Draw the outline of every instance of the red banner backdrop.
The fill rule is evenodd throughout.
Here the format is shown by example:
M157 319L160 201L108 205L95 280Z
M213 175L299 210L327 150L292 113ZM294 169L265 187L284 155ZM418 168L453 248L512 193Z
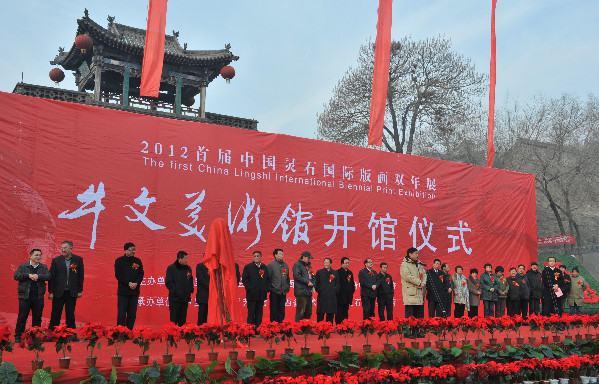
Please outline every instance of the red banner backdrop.
M114 276L114 260L123 254L123 243L133 241L146 270L139 303L138 324L157 325L168 321L167 296L164 278L166 267L175 261L177 250L188 251L193 271L204 253L210 223L219 216L226 220L232 234L235 261L242 267L251 261L251 250L262 249L264 262L271 262L273 248L283 248L290 268L304 250L312 251L314 268L321 268L325 257L333 258L333 268L339 268L341 256L349 256L356 277L366 257L373 257L376 269L385 260L396 283L396 316L403 312L399 268L407 248L417 246L422 260L430 266L436 257L453 266L481 267L487 261L507 267L536 260L536 223L534 179L531 175L287 136L148 116L71 103L0 93L3 112L0 116L0 173L2 200L0 212L0 241L5 250L0 261L1 322L15 323L17 309L16 282L11 278L18 264L28 261L31 248L41 248L46 265L58 254L61 240L73 240L74 253L84 257L86 274L83 296L77 304L77 322L101 321L109 325L116 322L117 285ZM359 287L349 316L361 318ZM288 296L287 318L295 312L293 290ZM245 319L244 290L240 286L236 291ZM195 322L197 311L191 306L187 320ZM49 316L49 304L43 315Z

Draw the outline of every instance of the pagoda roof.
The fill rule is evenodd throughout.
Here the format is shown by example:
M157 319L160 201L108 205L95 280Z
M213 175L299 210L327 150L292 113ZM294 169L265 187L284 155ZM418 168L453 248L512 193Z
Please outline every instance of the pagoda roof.
M77 20L78 26L76 35L87 34L92 38L94 45L101 44L104 48L104 52L115 51L125 54L134 56L140 64L143 60L146 30L125 25L114 22L114 17L108 17L108 27L104 28L90 18L86 9L84 16ZM172 35L165 34L165 45L164 64L170 64L183 65L196 67L197 66L222 67L240 58L230 51L230 44L225 45L225 49L215 50L189 50L179 44L178 37L179 33L174 31ZM84 59L74 43L68 52L63 49L59 49L59 54L49 63L61 65L67 70L76 70Z

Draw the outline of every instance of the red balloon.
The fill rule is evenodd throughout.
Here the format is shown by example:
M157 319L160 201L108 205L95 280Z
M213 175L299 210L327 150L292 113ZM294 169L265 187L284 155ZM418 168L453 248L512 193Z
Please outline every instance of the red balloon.
M235 69L231 66L227 65L222 68L220 72L221 76L229 82L235 75Z
M80 49L82 54L85 54L87 49L91 49L93 45L93 41L92 41L91 37L85 34L81 34L76 37L75 42L75 46Z
M57 84L63 80L64 80L65 76L65 75L62 69L58 68L53 68L49 73L49 78Z

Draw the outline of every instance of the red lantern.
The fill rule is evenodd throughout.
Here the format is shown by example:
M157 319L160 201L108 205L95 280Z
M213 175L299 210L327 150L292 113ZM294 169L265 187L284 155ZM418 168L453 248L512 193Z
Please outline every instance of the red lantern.
M54 68L49 72L49 76L51 80L55 82L55 84L57 84L63 80L64 80L65 76L64 72L59 68Z
M93 44L92 38L85 34L81 34L76 37L75 42L75 46L80 49L82 54L86 54L86 50L92 48Z
M227 83L229 83L231 78L232 79L235 75L235 71L233 67L228 65L226 66L225 66L221 69L220 73L223 78L226 79Z

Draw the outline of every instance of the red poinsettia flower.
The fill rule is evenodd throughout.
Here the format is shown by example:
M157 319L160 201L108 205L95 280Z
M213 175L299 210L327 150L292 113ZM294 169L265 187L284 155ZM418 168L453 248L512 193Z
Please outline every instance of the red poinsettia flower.
M79 272L77 270L77 264L71 264L70 267L71 271L73 271L75 273Z
M347 279L348 282L351 282L351 279L352 275L350 274L348 274Z
M263 278L264 274L264 270L260 269L262 270L259 270L260 277Z
M390 284L390 278L386 278L386 283L389 284Z
M133 263L132 266L133 269L136 270L140 267L139 266L137 263Z
M286 268L282 268L281 271L282 275L285 276L287 272L287 269Z
M332 282L334 279L334 274L330 274L329 278L329 282Z
M374 274L373 270L372 272L371 270L369 273L370 276L373 276Z

